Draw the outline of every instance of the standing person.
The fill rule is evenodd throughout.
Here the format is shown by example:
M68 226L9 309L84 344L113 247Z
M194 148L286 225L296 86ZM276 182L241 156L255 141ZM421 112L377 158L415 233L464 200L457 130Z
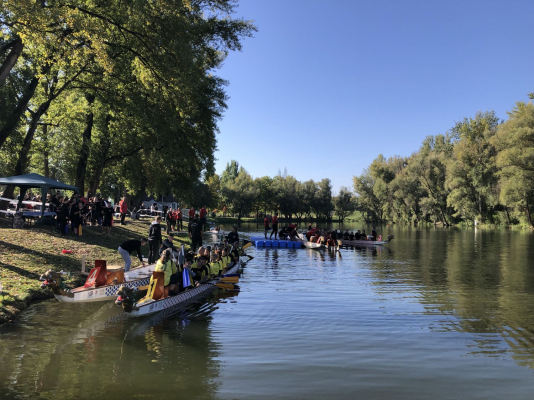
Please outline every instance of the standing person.
M105 235L105 232L106 228L109 236L111 233L111 229L113 217L113 209L110 203L108 204L107 202L103 201L104 205L103 210L103 215L102 230Z
M128 205L125 198L123 196L123 198L119 203L120 216L121 220L121 225L125 225L125 220L126 214L128 210Z
M189 222L193 221L193 220L195 217L195 211L194 207L191 207L188 212Z
M151 264L155 263L157 258L159 257L159 248L162 242L161 227L160 222L161 224L161 218L159 215L152 223L149 228L149 232L148 239L149 248L148 263Z
M202 226L199 221L197 215L196 217L195 215L193 220L189 222L188 230L189 236L192 242L191 246L193 253L196 249L197 245L202 247Z
M68 199L63 199L63 201L58 210L57 216L59 221L59 229L61 233L62 237L67 235L67 228L69 212L69 208Z
M141 246L144 246L147 242L147 238L143 238L140 240L129 240L122 243L118 248L119 253L122 257L125 263L124 267L124 271L127 272L129 271L132 261L130 255L134 251L136 251L139 259L141 262L143 267L146 265L142 258L141 250Z
M78 205L72 198L70 204L69 216L71 223L71 229L74 235L78 237L78 228L80 224L80 210Z
M272 231L269 239L273 239L272 238L273 233L275 236L275 240L277 239L278 231L278 220L277 213L275 213L275 214L272 218Z
M183 230L183 216L181 208L178 208L177 215L177 220L178 230Z
M167 213L166 216L166 228L167 226L166 232L168 236L173 229L172 228L173 214L173 210L174 209L170 208Z
M168 207L167 205L163 205L162 207L163 215L162 213L163 219L163 220L167 222L167 215Z
M265 216L264 221L264 231L265 239L267 239L267 235L269 228L269 220L268 216Z
M207 217L206 219L207 212L205 206L204 206L200 209L199 214L200 218L200 222L202 225L202 230L205 231L207 226Z
M374 226L373 225L371 234L372 238L372 241L376 241L377 239L377 233Z

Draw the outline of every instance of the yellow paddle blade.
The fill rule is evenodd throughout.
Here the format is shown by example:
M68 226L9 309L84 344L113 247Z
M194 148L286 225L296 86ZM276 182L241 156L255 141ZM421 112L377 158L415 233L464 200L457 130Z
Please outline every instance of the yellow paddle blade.
M215 286L222 289L231 290L235 290L235 288L234 284L217 283Z
M224 277L219 281L226 283L237 283L239 282L239 278L237 277Z
M243 250L247 249L247 248L252 246L252 243L250 242L246 244L242 247Z

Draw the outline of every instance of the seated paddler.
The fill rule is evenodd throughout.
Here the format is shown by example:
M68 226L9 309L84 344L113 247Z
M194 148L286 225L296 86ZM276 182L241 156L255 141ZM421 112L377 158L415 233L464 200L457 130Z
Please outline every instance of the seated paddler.
M226 247L222 249L221 254L221 261L223 264L223 272L224 272L233 265L233 263L232 259L229 255L228 249Z
M164 297L168 297L169 293L176 294L177 292L178 277L177 273L178 271L175 265L172 260L172 254L170 249L166 249L162 254L160 258L156 263L154 271L157 272L164 272Z
M220 275L224 267L223 268L223 264L218 258L218 256L216 252L212 252L210 261L209 266L209 274L210 278L212 278Z

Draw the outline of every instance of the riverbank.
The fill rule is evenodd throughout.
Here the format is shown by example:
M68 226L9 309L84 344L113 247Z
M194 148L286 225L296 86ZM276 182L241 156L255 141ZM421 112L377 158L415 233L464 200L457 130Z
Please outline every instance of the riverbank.
M39 278L42 273L49 269L58 271L62 270L71 273L67 280L67 286L71 288L84 283L86 277L81 274L82 259L85 254L87 270L94 265L94 259L105 259L109 265L121 265L123 261L117 250L118 246L126 240L147 237L150 220L138 221L127 220L124 226L117 224L112 227L110 235L103 235L100 226L84 226L82 237L69 236L63 237L54 226L34 226L21 229L11 229L8 220L0 220L0 280L2 287L0 294L0 324L13 319L33 301L54 297L50 291L41 289ZM190 239L186 236L175 236L176 245L190 245ZM133 262L132 266L136 266L139 259L132 257ZM146 245L143 249L145 257L149 252ZM62 253L63 250L72 250L71 254Z

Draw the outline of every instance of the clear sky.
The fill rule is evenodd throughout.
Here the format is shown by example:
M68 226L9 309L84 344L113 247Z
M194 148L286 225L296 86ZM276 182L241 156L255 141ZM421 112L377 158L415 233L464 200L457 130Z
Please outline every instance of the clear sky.
M474 1L391 0L387 1L325 0L239 0L238 16L254 21L259 30L254 37L244 41L242 52L231 53L218 74L230 82L227 90L229 107L219 125L216 171L221 174L228 161L235 159L254 177L276 175L279 169L301 180L331 178L335 192L342 186L352 187L352 176L361 174L378 154L408 156L418 149L426 136L445 133L458 121L479 111L494 110L502 120L517 101L528 101L527 93L534 92L534 0Z

